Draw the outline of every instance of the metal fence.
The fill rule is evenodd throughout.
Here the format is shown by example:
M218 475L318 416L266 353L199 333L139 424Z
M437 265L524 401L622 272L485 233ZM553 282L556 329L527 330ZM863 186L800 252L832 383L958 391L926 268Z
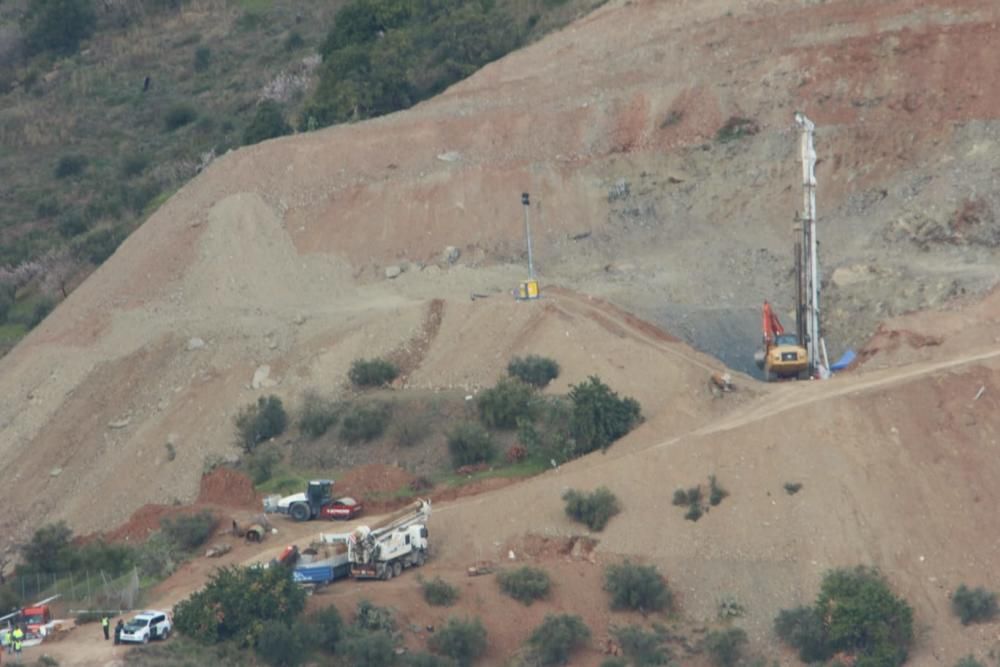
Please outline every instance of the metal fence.
M58 595L60 599L82 608L97 609L116 609L129 610L134 608L141 599L142 589L137 568L133 569L126 573L113 578L102 571L48 574L38 573L7 578L7 585L18 594L26 605L38 600Z

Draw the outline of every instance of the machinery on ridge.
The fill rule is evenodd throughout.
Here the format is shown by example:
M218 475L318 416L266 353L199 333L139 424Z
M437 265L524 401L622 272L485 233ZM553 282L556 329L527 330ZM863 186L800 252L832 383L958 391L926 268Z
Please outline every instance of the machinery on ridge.
M763 349L755 354L755 362L759 368L763 370L767 382L782 378L791 378L806 379L809 374L808 352L802 344L798 335L793 333L786 333L778 317L766 300L762 308Z

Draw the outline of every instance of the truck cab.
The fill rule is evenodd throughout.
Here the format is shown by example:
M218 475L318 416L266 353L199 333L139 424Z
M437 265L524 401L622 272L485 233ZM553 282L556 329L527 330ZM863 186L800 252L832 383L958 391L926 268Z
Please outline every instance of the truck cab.
M28 632L32 634L43 634L46 626L51 623L52 619L51 611L49 605L38 605L36 606L26 607L21 610L21 619L26 627Z

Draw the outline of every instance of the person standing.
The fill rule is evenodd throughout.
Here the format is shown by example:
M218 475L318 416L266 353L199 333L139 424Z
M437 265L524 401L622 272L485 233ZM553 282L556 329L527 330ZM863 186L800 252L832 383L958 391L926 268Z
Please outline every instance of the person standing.
M119 618L114 631L114 644L118 646L121 642L121 634L123 630L124 626L123 619Z
M24 636L24 632L20 627L16 627L11 634L13 651L16 662L20 662L20 658L22 647L22 641Z
M14 652L14 662L21 662L21 640L24 639L24 631L20 628L15 628L11 635L13 636Z
M101 623L103 630L105 640L109 640L109 628L110 620L107 614L103 614L101 619Z

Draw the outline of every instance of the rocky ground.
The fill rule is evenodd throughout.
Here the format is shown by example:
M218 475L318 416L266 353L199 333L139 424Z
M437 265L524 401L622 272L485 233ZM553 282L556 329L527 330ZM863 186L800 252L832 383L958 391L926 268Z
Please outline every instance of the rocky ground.
M922 630L916 661L949 665L972 647L985 652L993 640L989 629L962 629L948 612L947 592L960 581L988 584L997 559L992 508L996 305L997 232L995 52L997 7L986 0L783 2L615 2L405 113L254 146L222 157L173 197L0 365L0 501L19 510L0 517L3 540L16 543L41 522L66 518L78 532L112 528L147 503L194 502L206 463L236 456L231 423L240 407L271 391L293 405L305 389L339 389L352 359L397 354L407 367L406 387L471 392L494 381L514 353L554 356L565 370L554 392L593 373L642 403L648 422L609 454L590 457L521 485L450 505L435 517L443 573L532 533L563 538L577 530L562 517L558 490L614 482L627 510L600 538L594 558L642 557L661 566L684 596L684 614L697 622L710 617L717 596L732 591L754 611L745 622L756 650L773 651L769 628L776 609L805 601L828 566L865 562L883 567L916 607ZM791 302L791 225L801 197L792 111L802 109L816 122L824 318L831 355L851 346L861 349L867 373L826 383L759 385L738 374L739 392L719 401L706 387L709 372L744 367L760 336L755 309L769 298L785 317ZM729 485L733 501L694 526L665 506L673 489L714 473ZM520 194L528 190L543 300L517 304L508 294L525 275ZM600 577L573 563L554 601L546 609L595 609ZM527 629L491 617L491 665L515 649ZM730 140L717 132L734 116L750 134ZM409 606L404 578L379 590ZM806 486L793 500L782 496L781 484L796 478ZM587 619L599 626L610 620L593 610Z

